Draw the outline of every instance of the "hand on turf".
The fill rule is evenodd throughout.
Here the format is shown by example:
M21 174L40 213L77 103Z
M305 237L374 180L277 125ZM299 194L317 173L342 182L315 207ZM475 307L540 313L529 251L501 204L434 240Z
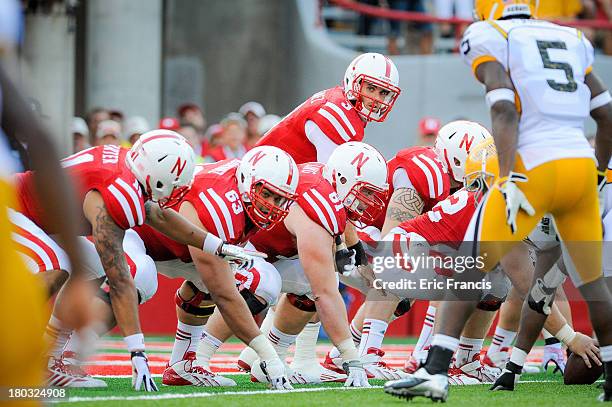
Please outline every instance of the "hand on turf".
M591 369L591 360L599 366L603 365L600 359L600 352L595 340L586 335L576 331L576 335L572 341L567 345L570 351L581 357L584 361L587 367Z
M524 194L515 183L520 182L527 182L528 178L523 174L511 172L506 179L501 181L499 185L499 188L503 195L506 205L506 220L511 229L512 234L516 233L517 228L516 219L519 210L525 211L529 216L533 216L535 212L534 208L529 202Z
M348 376L345 382L345 387L371 387L368 381L366 372L361 361L357 360L351 360L343 363L343 368Z
M159 391L151 375L148 365L148 360L145 353L142 351L137 351L135 352L131 352L132 372L132 385L136 391L140 391L142 389L148 392Z
M541 366L542 371L546 372L548 365L550 364L554 365L553 374L559 371L563 374L565 370L566 365L566 361L565 352L561 347L555 348L551 346L545 346L544 351L544 355L542 359Z
M294 390L288 379L286 375L285 366L277 356L277 358L264 361L260 361L260 366L265 375L269 382L272 390Z

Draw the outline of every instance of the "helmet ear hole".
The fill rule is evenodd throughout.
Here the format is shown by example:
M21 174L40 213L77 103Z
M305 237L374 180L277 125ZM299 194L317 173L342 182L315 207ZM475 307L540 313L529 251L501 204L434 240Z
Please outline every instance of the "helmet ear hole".
M339 180L342 185L343 183L343 185L347 183L348 181L346 177L342 176L340 176Z
M163 188L163 183L161 181L157 181L156 186L156 188L160 189Z

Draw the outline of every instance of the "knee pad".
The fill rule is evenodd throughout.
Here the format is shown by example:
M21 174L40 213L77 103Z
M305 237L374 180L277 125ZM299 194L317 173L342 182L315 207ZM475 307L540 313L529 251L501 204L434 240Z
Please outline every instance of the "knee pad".
M394 310L394 315L397 319L398 318L405 314L410 310L411 306L410 299L402 299L397 306L395 312Z
M154 261L148 256L144 256L134 260L134 262L136 269L134 277L134 282L138 292L141 297L138 303L142 304L152 298L156 292L158 287L157 270Z
M491 294L488 293L483 296L477 305L477 308L484 311L495 311L499 310L502 304L505 300L505 298L498 298Z
M216 304L204 305L200 305L204 301L210 301L212 298L209 293L201 292L191 281L186 281L186 283L192 290L196 294L190 299L184 299L180 293L180 287L175 296L175 302L177 306L189 314L202 318L211 316L216 308Z
M305 295L300 295L300 296L293 294L288 293L287 298L292 305L297 308L303 311L308 312L316 312L316 306L314 300L310 299Z
M239 289L241 296L243 297L253 316L257 315L268 307L268 303L264 302L263 303L258 299L256 295L249 290L243 287Z

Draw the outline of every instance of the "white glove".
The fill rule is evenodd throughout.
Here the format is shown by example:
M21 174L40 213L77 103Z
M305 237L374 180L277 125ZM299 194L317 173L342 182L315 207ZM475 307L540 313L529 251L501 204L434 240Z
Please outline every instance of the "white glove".
M254 258L267 258L266 254L255 250L245 249L244 247L223 243L218 250L218 255L229 262L236 264L239 269L250 269L253 265Z
M266 377L269 383L272 390L294 390L288 379L285 370L285 366L277 356L277 358L264 361L260 361L260 366Z
M516 218L519 210L524 210L529 216L533 216L536 213L534 209L527 199L522 191L518 187L515 182L527 182L528 178L523 174L510 172L506 180L500 184L499 188L502 193L506 203L506 220L511 229L512 235L517 231Z
M138 351L134 352L131 352L132 372L132 385L136 391L140 391L143 386L146 392L159 391L151 375L148 365L148 360L145 353L142 351Z
M343 363L343 368L348 376L345 382L345 387L371 387L368 381L366 372L361 361L359 360L350 360Z

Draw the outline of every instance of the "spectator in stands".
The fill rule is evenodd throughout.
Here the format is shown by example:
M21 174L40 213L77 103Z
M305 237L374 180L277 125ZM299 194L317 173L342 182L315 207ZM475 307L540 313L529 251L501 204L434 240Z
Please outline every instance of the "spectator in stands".
M474 0L434 0L435 12L437 17L442 18L450 18L455 17L463 19L470 20L473 18L473 12ZM447 38L451 38L453 34L452 24L440 24L440 36ZM460 27L460 35L465 28L466 27Z
M209 151L209 156L212 161L218 161L231 158L241 158L245 154L247 150L245 146L246 138L246 130L247 126L246 122L239 113L230 113L220 123L223 129L222 135L220 136L219 145Z
M432 117L423 117L419 122L418 128L419 130L419 140L418 144L421 146L433 146L438 132L441 126L441 123L439 119Z
M431 23L412 23L410 28L415 30L418 37L419 49L419 54L431 54L433 51L433 27ZM422 13L426 13L424 0L387 0L388 6L392 9L397 10L417 12ZM396 20L390 20L390 31L388 39L388 53L392 55L396 55L400 53L397 43L397 39L401 33L401 28L400 21ZM411 49L407 51L411 54ZM411 44L410 40L406 43Z
M184 123L177 131L182 135L193 149L196 154L196 163L203 163L204 161L202 154L202 147L201 138L197 130L193 125Z
M202 110L197 104L193 103L185 103L178 107L177 112L180 123L185 124L189 124L197 131L200 136L203 136L206 129L206 120L204 114Z
M261 137L263 134L259 133L258 126L261 118L265 116L266 112L263 106L259 102L251 101L244 104L240 107L239 112L247 122L247 140L246 144L249 149L253 147Z
M358 20L357 31L357 35L368 36L372 34L372 28L376 22L376 18L370 16L365 14L359 14ZM380 6L380 0L358 0L359 3L363 3L367 5L376 6Z
M121 128L120 124L113 120L108 119L103 121L98 124L96 132L96 146L103 145L115 145L119 146L121 143Z
M124 114L119 110L115 109L113 110L109 110L109 115L110 119L115 121L120 124L122 130L123 132L124 120Z
M89 144L94 145L96 144L96 138L97 130L99 123L105 120L109 120L110 116L107 110L100 107L96 107L91 109L87 116L87 121L89 129Z
M260 119L258 126L258 131L261 136L265 135L268 131L282 120L280 116L272 114L267 114Z
M209 126L202 140L202 144L201 155L209 162L214 161L210 156L210 151L220 145L220 140L224 130L222 125L216 123Z
M124 134L126 143L126 147L132 146L139 138L142 134L150 130L151 130L150 126L147 120L140 116L132 116L126 121L124 129Z
M85 120L80 117L74 117L72 123L73 147L73 152L75 153L81 151L90 147L89 140L89 129Z
M163 129L167 130L178 131L179 130L181 126L179 120L173 117L165 117L161 119L160 120L158 126L159 129Z

